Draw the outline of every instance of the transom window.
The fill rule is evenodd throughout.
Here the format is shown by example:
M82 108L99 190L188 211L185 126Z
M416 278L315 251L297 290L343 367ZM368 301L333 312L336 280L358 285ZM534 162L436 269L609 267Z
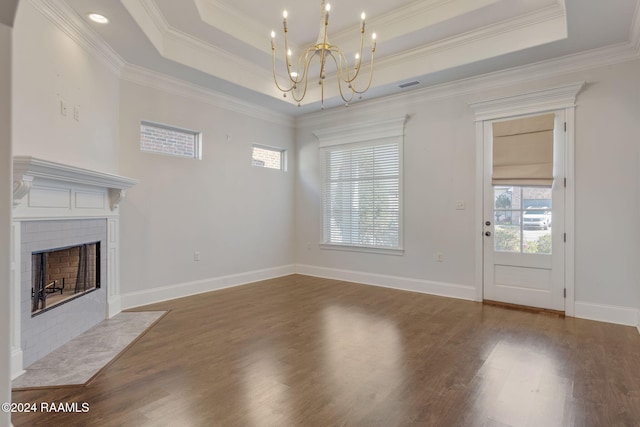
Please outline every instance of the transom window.
M252 166L261 167L286 171L286 151L282 149L257 145L253 145L252 154Z
M140 125L140 149L143 151L180 157L201 159L201 133L196 131L188 130L170 126L142 121Z

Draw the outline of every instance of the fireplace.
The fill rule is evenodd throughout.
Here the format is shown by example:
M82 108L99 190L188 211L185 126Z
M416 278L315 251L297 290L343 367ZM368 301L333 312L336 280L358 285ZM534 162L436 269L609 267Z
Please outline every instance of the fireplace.
M100 288L100 241L61 248L57 248L43 251L33 252L31 257L32 261L31 312L33 316L41 314L59 305L80 297L88 293Z
M13 207L11 263L12 280L11 325L12 378L16 378L23 372L23 368L35 362L103 320L120 312L119 255L119 205L125 194L125 190L138 183L135 179L84 169L27 156L18 156L13 159Z
M107 258L108 240L108 224L106 219L67 219L60 220L23 221L20 228L21 248L20 262L22 271L20 289L21 324L20 335L24 366L28 366L52 351L108 317L108 293L110 286L106 272L109 266ZM83 282L86 275L88 283L94 265L96 275L93 281L97 286L91 287L80 282L79 292L75 292L79 274ZM88 255L92 252L91 246L95 246L95 254L91 257L93 262L88 262L90 257L86 256L87 266L80 259L72 260L74 254L84 252ZM41 295L39 289L44 283L44 288ZM64 288L60 292L64 278Z

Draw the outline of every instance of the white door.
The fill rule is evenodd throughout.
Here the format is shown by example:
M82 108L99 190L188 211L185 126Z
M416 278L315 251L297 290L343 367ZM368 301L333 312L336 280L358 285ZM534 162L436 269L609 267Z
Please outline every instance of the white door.
M564 311L564 212L565 182L564 178L565 148L565 124L564 111L557 111L554 117L554 179L552 187L492 186L493 123L502 120L484 121L484 190L483 299L541 308Z

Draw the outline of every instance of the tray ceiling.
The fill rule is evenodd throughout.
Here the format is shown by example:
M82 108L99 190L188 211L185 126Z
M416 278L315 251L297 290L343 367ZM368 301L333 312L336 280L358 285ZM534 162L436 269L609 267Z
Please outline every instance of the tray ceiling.
M356 52L359 41L360 12L367 12L367 33L376 31L378 38L373 86L362 99L370 99L403 91L402 84L417 82L411 88L423 87L577 53L630 41L637 22L638 0L618 0L607 2L596 0L357 0L333 3L329 27L330 41L346 52ZM99 12L110 18L110 24L103 26L91 23L91 27L126 63L160 72L214 90L290 114L313 111L319 108L320 89L314 84L302 107L297 107L275 88L271 69L270 31L282 32L282 10L287 9L290 41L295 53L314 42L319 30L320 0L255 2L251 0L98 0L65 0L73 12L86 21L88 12ZM332 81L328 79L325 106L341 105ZM278 48L281 55L283 46L279 39Z

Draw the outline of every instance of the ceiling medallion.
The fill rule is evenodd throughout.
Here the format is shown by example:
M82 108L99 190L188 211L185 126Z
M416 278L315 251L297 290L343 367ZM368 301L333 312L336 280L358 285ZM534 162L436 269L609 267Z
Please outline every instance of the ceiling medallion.
M313 59L318 57L319 65L319 78L318 83L321 87L321 105L324 110L325 81L328 63L331 72L335 68L339 92L347 107L356 94L360 96L369 89L372 80L374 60L374 55L376 47L376 34L372 33L371 59L367 85L362 89L356 89L356 80L359 76L361 69L365 30L365 13L361 13L360 34L360 47L359 52L355 54L354 64L350 68L346 57L339 47L329 44L327 32L330 10L330 5L321 0L321 15L319 35L317 41L306 49L298 58L296 68L292 64L292 53L288 44L287 10L283 11L284 48L288 79L288 84L281 86L278 82L276 70L276 53L275 32L271 31L271 41L274 81L279 90L283 92L285 98L289 93L299 106L307 93L309 75L309 69Z

